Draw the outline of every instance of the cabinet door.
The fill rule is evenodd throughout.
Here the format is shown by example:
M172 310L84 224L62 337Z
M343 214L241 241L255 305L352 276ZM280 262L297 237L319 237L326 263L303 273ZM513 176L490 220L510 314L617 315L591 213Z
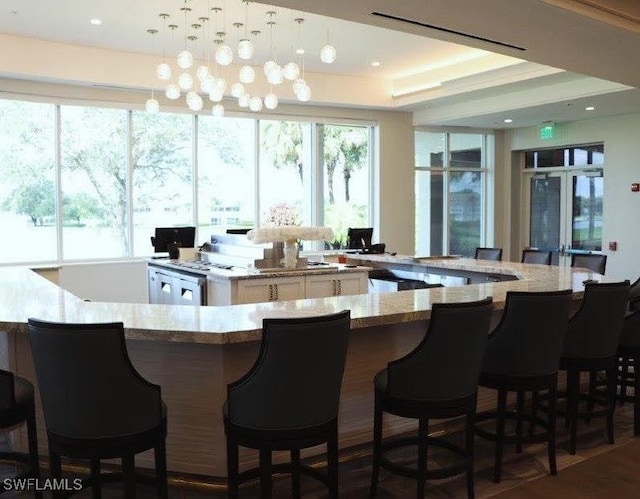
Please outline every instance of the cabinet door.
M255 303L273 301L295 300L304 298L304 277L289 277L287 278L261 279L255 279L241 280L238 284L237 303L241 304L246 303Z
M367 273L336 274L325 275L312 275L306 277L306 298L317 298L346 295L363 294L367 293Z
M175 299L174 304L183 305L193 305L195 306L204 305L204 289L197 281L187 280L175 277L174 280L174 285Z
M353 274L348 274L340 276L338 282L338 295L344 295L367 294L367 287L368 273L355 273Z
M170 275L160 272L156 272L156 276L158 281L157 302L155 303L164 304L174 304L174 280L175 278Z
M337 296L338 286L337 274L330 274L328 275L312 275L306 276L305 288L306 298L320 298L333 296Z

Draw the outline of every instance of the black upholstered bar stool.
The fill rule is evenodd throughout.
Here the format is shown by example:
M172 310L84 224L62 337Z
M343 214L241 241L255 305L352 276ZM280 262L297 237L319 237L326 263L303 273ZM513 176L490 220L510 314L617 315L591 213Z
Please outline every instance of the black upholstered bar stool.
M635 367L640 365L640 309L627 314L624 321L618 349L618 355L620 359L620 394L619 399L621 404L629 400L634 401L634 436L640 436L640 371ZM634 396L627 395L627 386L631 380L634 391Z
M522 257L521 262L524 263L536 264L551 265L552 256L552 252L548 250L544 250L524 249L522 252Z
M502 260L502 248L495 248L477 247L475 254L475 259L487 260L500 261Z
M154 448L156 472L156 498L167 498L167 480L165 447L166 427L166 407L161 398L160 387L144 380L132 365L127 352L122 323L80 324L53 323L29 318L28 327L30 343L47 430L51 472L53 479L61 479L61 456L91 460L91 479L83 482L83 486L92 486L92 498L101 498L101 483L122 479L124 488L122 497L134 498L136 494L135 454ZM100 459L121 458L123 472L100 475Z
M492 309L492 299L488 298L477 302L433 305L430 322L424 339L414 350L402 358L389 363L387 368L377 374L374 379L375 393L373 468L370 493L375 496L379 479L380 466L401 475L417 479L417 498L423 498L427 479L440 479L466 472L468 498L474 497L473 476L473 437L472 428L476 406L478 376L482 362L488 334ZM465 445L461 447L439 438L428 436L429 420L448 418L457 416L466 416ZM417 438L403 438L382 442L383 412L418 420L419 428ZM395 463L384 457L384 451L408 445L417 445L418 463L417 468L408 468ZM440 447L452 452L457 459L457 463L445 468L427 469L427 450L429 446Z
M326 484L332 497L338 497L338 436L337 421L339 398L347 351L350 327L350 311L344 311L336 314L316 317L284 319L264 319L261 348L254 366L243 377L228 386L228 398L223 407L223 412L227 444L228 498L237 498L240 483L251 478L260 477L262 499L270 498L272 494L272 472L292 473L293 497L300 497L300 473L306 474ZM324 475L313 468L300 464L300 449L327 443L328 474ZM259 450L260 462L259 468L239 473L238 452L239 445ZM273 450L290 450L292 463L271 465Z
M607 255L597 254L572 254L571 259L571 267L576 267L585 268L604 275L605 274L607 259Z
M502 477L502 461L505 444L516 444L516 452L521 452L523 443L547 442L550 472L554 476L557 472L555 454L555 396L559 361L570 312L572 290L549 292L508 292L502 319L489 337L484 361L479 382L480 386L496 389L498 393L497 410L481 413L476 416L475 433L481 437L496 442L494 466L494 482L500 482ZM549 409L549 419L545 420L524 412L525 392L535 392L544 390L548 391ZM517 392L516 412L507 412L507 392ZM507 419L516 420L516 433L506 434L505 425ZM527 421L535 427L544 430L523 434L523 421ZM488 430L481 423L495 418L495 431Z
M27 470L16 478L39 478L39 463L36 428L34 394L34 386L24 378L15 376L10 371L0 370L0 430L11 430L26 421L27 427L28 446L29 450L28 454L15 452L0 452L0 459L14 461L27 464ZM42 492L35 491L35 497L42 498ZM0 493L4 492L3 486Z
M608 442L614 444L614 429L613 420L615 405L617 374L617 352L629 294L629 281L613 283L604 283L586 282L584 296L579 309L569 322L561 358L560 369L567 371L567 390L558 393L558 398L566 398L566 408L559 410L558 414L566 416L567 422L570 428L570 454L576 454L577 428L578 419L589 420L594 417L606 416ZM580 376L582 372L590 372L589 389L587 393L580 392ZM606 378L606 389L602 391L595 389L596 373L604 371ZM586 401L586 408L581 410L579 401Z

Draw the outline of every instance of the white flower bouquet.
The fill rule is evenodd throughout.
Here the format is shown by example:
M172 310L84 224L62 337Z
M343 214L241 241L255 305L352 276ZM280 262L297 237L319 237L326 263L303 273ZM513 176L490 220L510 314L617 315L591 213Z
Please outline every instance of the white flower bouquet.
M263 227L251 230L247 234L247 238L254 243L279 242L295 241L300 240L332 240L334 237L334 231L329 227L301 226L289 225L291 226Z

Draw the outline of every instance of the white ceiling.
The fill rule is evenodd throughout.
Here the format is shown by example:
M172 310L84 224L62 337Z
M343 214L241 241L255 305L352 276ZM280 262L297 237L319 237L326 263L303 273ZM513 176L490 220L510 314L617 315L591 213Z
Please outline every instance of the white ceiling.
M302 44L306 50L305 66L308 71L394 79L440 67L458 69L489 51L570 71L635 87L640 87L640 73L632 62L640 51L640 18L634 10L618 15L610 13L621 6L640 3L621 0L599 0L610 10L584 11L587 0L405 0L394 2L382 0L273 0L277 7L274 44L281 60L293 58L292 51L298 44L298 31L293 18L305 17L300 33ZM183 0L2 0L0 7L0 33L124 51L161 54L163 45L168 54L175 54L184 44ZM479 108L474 116L444 117L434 124L496 128L523 126L549 121L563 121L640 110L639 90L625 90L535 105L517 106L493 112ZM508 92L526 91L527 82L506 84L496 83L492 88L425 98L406 107L419 113L429 109L458 104ZM188 0L192 9L187 24L191 24L211 7L224 6L224 25L228 41L234 44L244 29L232 28L232 22L244 22L245 14L240 0ZM265 23L270 6L251 3L248 29L259 29L258 44L263 47L263 59L268 51L269 29ZM192 49L203 55L211 47L212 31L223 30L223 15L218 16L217 29L212 29L216 15L210 13L209 36L199 29L200 39ZM336 63L329 65L320 62L318 54L327 37L339 52ZM162 12L171 14L170 22L180 26L171 34L163 35L163 22L157 15ZM436 29L371 15L375 11L442 28ZM88 21L95 16L103 21L102 26L93 26ZM584 106L587 102L597 110L585 115ZM556 4L582 8L579 14ZM145 31L150 28L158 29L160 33L152 37ZM371 67L372 60L381 60L382 67ZM515 120L510 126L503 123L505 116Z

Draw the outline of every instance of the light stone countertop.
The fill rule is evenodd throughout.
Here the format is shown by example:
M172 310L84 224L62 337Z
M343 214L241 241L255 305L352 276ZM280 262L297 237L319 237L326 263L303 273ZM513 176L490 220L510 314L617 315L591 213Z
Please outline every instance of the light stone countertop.
M212 266L206 269L200 269L191 267L178 260L149 260L148 265L159 268L163 268L180 272L186 272L212 278L228 280L246 280L314 275L359 273L368 272L372 268L359 265L355 266L335 263L327 264L310 265L306 267L298 269L249 269L238 267L227 269Z
M353 330L371 326L398 324L411 321L429 319L432 303L443 302L474 301L492 295L495 309L503 308L507 290L530 291L545 291L573 288L576 298L581 298L585 279L602 280L603 276L586 270L505 262L476 261L471 259L441 260L429 259L429 267L465 269L469 271L516 275L522 280L378 294L370 294L217 307L88 302L78 298L26 267L0 267L0 331L25 332L28 317L59 322L103 322L120 321L124 323L127 338L171 342L221 344L255 341L260 339L262 320L266 318L308 316L332 313L347 309L351 310ZM399 256L394 261L411 258Z

